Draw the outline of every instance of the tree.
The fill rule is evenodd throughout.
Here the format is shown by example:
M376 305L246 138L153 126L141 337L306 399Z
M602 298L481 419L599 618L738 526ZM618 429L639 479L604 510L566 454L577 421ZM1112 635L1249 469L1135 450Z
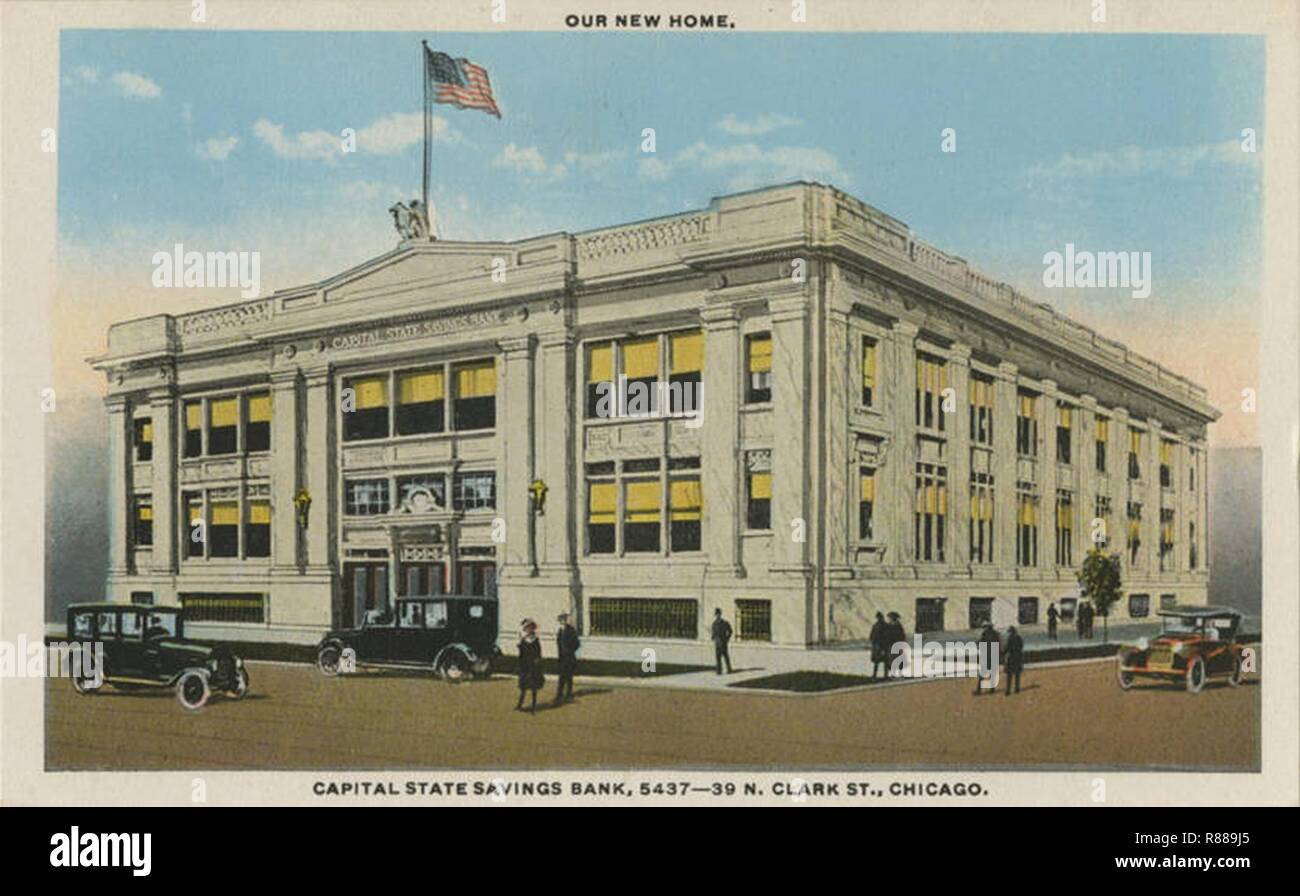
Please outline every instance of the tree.
M1103 619L1103 642L1107 637L1107 619L1110 609L1122 596L1120 573L1120 558L1118 554L1108 554L1099 547L1093 547L1087 554L1077 577L1083 596L1091 602Z

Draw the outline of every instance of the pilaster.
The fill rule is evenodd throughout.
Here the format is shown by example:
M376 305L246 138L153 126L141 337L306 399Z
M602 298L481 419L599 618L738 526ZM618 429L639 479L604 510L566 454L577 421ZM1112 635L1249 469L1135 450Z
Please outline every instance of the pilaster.
M701 485L703 501L702 546L708 557L707 575L734 578L744 574L739 553L740 529L746 513L746 493L740 465L739 391L743 386L740 363L741 347L738 312L731 306L704 308L701 313L704 343L701 446Z

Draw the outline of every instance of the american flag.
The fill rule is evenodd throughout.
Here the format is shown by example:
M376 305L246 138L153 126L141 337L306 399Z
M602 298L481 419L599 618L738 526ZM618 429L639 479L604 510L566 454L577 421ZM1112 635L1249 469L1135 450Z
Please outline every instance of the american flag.
M453 104L459 108L479 109L501 118L501 114L493 96L487 70L463 58L455 59L444 53L426 49L426 70L435 103Z

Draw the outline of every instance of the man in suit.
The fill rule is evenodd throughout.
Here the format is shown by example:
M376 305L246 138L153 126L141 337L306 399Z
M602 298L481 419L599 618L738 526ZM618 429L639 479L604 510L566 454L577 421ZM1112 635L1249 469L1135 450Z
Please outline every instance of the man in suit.
M1023 655L1024 647L1023 640L1014 626L1010 626L1005 645L1002 651L1002 657L1006 678L1006 685L1005 696L1010 696L1012 692L1012 681L1014 677L1016 694L1020 693L1021 676L1024 660Z
M1047 633L1049 639L1053 640L1057 640L1057 633L1059 613L1053 601L1047 611L1048 626Z
M573 699L573 680L577 664L577 652L580 647L580 639L568 613L563 613L558 616L559 627L557 633L558 679L557 691L554 703L558 705L566 701Z
M729 655L728 645L733 633L731 625L722 617L722 608L715 608L714 620L711 629L711 637L715 647L716 673L721 676L724 660L726 664L728 674L732 673L732 666Z
M977 679L974 695L978 696L985 690L992 691L996 686L996 677L998 665L996 651L1000 654L1001 646L1000 638L990 619L986 619L978 641L987 658L988 666L988 675L983 675L984 669L977 670ZM983 686L986 678L990 684L987 689Z

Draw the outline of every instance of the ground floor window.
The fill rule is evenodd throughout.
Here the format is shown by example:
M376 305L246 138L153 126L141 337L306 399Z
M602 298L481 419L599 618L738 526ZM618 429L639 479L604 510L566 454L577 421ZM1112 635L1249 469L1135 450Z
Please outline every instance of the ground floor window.
M736 602L737 634L739 639L746 641L771 641L771 602L767 600L739 599Z
M1177 602L1176 594L1162 594L1159 599L1160 601L1160 609L1170 609L1176 606Z
M182 593L179 597L187 622L240 623L265 623L265 594L209 593L186 594Z
M920 633L944 630L944 598L917 598L916 603L916 632Z
M915 508L914 519L916 560L942 562L945 558L945 543L947 512L947 500L946 467L919 461L916 465L915 488Z
M1078 604L1077 598L1065 598L1060 601L1060 621L1065 622L1070 622L1074 620Z
M457 593L465 595L496 596L496 567L494 561L461 561L457 564L459 584Z
M1150 604L1149 595L1145 594L1134 594L1129 596L1128 602L1129 616L1132 618L1143 618L1148 616L1150 612Z
M153 605L155 602L155 594L151 591L133 591L130 595L131 603L137 605Z
M969 601L969 627L973 629L982 627L987 624L991 624L994 598L989 597L971 597Z
M607 598L592 598L589 613L592 635L677 639L696 639L698 635L698 601L690 599Z
M1034 625L1038 623L1039 617L1039 598L1035 597L1020 597L1018 603L1018 624L1023 625Z

